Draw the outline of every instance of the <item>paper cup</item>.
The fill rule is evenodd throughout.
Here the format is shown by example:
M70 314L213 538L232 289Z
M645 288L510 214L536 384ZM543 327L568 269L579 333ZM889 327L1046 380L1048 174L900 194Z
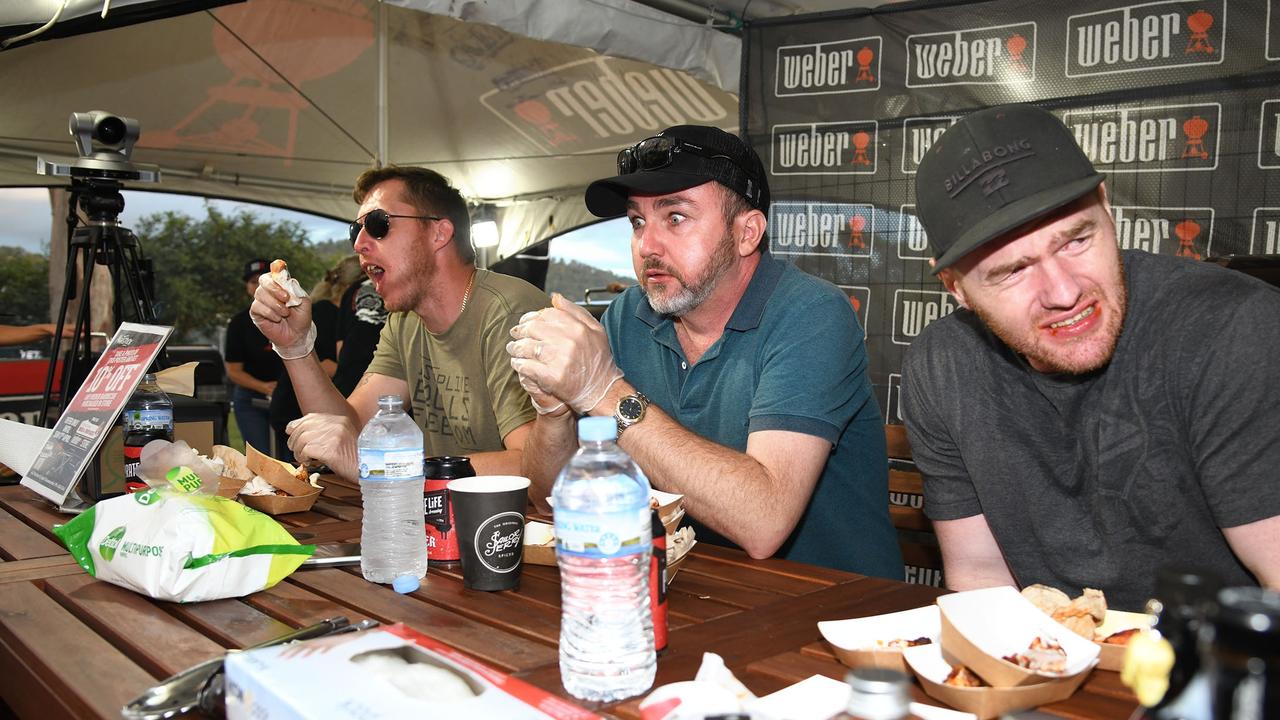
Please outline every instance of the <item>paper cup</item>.
M458 530L458 540L465 588L490 591L513 589L518 586L521 574L525 520L530 479L516 476L476 476L449 481L448 488Z

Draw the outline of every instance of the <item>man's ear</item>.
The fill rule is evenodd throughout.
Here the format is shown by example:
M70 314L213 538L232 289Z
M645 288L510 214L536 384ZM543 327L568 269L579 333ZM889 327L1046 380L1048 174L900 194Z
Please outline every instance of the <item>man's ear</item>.
M753 209L740 215L735 219L735 223L738 227L737 252L742 257L746 257L756 252L764 237L767 225L767 219L763 212L758 209Z
M455 227L451 220L447 218L443 218L429 223L429 229L433 234L429 235L430 246L433 251L438 251L445 247L454 239Z
M1103 208L1107 215L1111 216L1111 207L1109 203L1109 194L1104 180L1098 187L1098 191Z
M941 270L938 274L938 278L942 283L947 291L954 297L959 305L967 309L969 307L965 299L964 290L959 281L959 276L949 268ZM929 260L931 267L935 264L934 259Z

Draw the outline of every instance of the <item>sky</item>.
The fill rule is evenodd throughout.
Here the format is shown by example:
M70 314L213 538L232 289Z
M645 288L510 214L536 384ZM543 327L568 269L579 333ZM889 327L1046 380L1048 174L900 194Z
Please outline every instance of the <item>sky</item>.
M302 213L237 201L213 200L173 194L124 190L125 208L118 219L125 228L135 229L141 217L165 211L175 211L199 218L205 216L205 202L228 214L246 210L266 219L288 219L302 224L312 241L324 242L347 237L347 223ZM551 257L571 259L605 269L626 277L633 277L629 246L630 230L624 218L587 226L552 240ZM44 188L0 188L0 246L16 246L32 252L42 252L49 238L52 221L48 191ZM58 223L64 223L66 218L57 218Z

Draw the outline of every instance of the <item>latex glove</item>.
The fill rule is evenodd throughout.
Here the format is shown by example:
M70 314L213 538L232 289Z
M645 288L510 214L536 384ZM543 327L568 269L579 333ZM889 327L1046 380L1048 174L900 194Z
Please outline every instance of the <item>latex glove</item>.
M553 396L580 414L585 414L603 400L609 388L623 375L614 362L603 326L586 310L557 293L552 296L552 307L525 314L510 333L514 339L505 346L511 358L511 365L521 378L524 388L534 387L544 396Z
M273 348L282 359L289 360L305 357L311 353L316 339L316 328L311 319L311 300L293 278L289 280L289 287L284 287L277 282L272 273L264 273L259 276L259 287L255 292L249 315L255 325L272 344Z
M299 464L307 464L311 461L322 462L338 475L349 480L358 480L358 465L357 442L359 429L347 416L321 413L311 413L287 424L288 444Z
M520 384L529 396L532 404L538 414L559 416L568 411L567 406L555 397L547 393L530 378L517 372Z

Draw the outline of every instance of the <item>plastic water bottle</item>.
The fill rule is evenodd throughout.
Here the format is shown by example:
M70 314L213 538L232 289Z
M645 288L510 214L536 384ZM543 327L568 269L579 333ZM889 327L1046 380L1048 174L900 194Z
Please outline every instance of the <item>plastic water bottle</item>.
M157 439L174 440L173 402L158 385L154 374L147 372L122 412L124 472L125 491L130 492L146 489L148 484L138 476L142 448L150 441Z
M582 418L578 427L580 448L560 474L553 487L555 531L562 592L562 615L559 657L562 685L573 696L583 700L606 702L637 695L652 687L656 664L648 585L651 539L648 481L625 452L616 445L616 421L611 417Z
M410 592L417 588L427 569L427 555L423 508L423 433L404 411L401 396L385 395L379 398L379 411L365 426L358 438L358 463L364 512L361 537L361 570L366 581L392 584L398 592Z

